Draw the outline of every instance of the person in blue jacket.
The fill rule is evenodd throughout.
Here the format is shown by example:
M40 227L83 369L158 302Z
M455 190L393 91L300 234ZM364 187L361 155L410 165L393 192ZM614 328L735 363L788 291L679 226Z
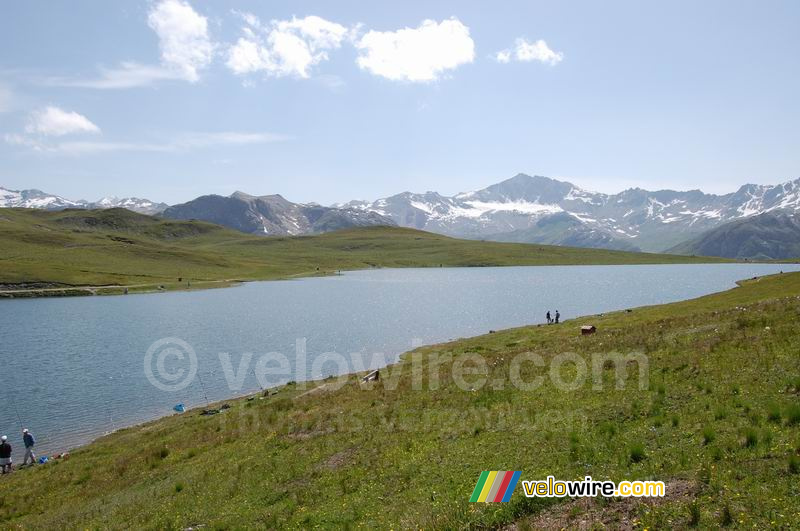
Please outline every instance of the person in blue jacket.
M35 444L35 440L33 436L28 429L23 429L23 441L25 449L24 459L22 465L26 465L29 459L31 464L32 465L36 464L36 457L33 450Z

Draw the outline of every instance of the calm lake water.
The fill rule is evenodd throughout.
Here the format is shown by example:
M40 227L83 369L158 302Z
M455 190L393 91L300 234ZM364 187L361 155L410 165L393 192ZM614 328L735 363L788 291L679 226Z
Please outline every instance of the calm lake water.
M313 378L355 368L328 363L316 368L313 361L325 352L360 353L384 366L415 346L543 321L546 310L559 310L563 319L626 308L682 300L731 288L738 279L800 269L798 265L727 264L713 265L574 266L371 270L345 273L339 276L286 281L256 282L230 289L121 296L0 300L0 358L5 366L0 378L0 431L9 436L19 460L21 446L20 421L36 435L39 453L45 454L77 446L113 429L173 413L172 407L181 401L189 408L222 399L260 389L254 370L260 355L280 351L294 364L297 340L305 340L306 364L294 374L272 377L268 385ZM195 351L199 377L179 391L164 391L154 387L145 374L145 356L152 344L163 338L179 338ZM189 357L178 358L179 344L156 346L150 366L155 375L188 374ZM245 352L254 354L241 385L228 384L219 354L228 353L235 372ZM157 381L170 384L182 381L163 379Z

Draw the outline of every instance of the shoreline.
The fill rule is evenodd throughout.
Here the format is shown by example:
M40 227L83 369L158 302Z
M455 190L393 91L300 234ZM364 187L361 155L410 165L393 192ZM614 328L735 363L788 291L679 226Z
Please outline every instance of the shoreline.
M60 287L0 290L0 299L27 299L92 296L109 296L197 291L222 288L237 287L249 282L265 282L320 277L336 276L342 273L379 269L441 269L441 266L425 266L415 265L407 267L371 267L318 271L311 271L278 277L251 279L235 279L201 280L189 285L182 283L164 283L117 285L68 285ZM616 264L598 263L577 264L573 263L563 263L520 265L481 265L447 266L446 269L463 268L508 267L624 266L661 265L705 265L750 264L775 265L784 264L798 264L800 261L785 262L763 261L746 261L734 260L726 262L715 261L721 259L714 257L707 257L709 262L693 262L673 263L665 262L643 263L620 263ZM43 284L49 284L49 282L39 282Z
M292 400L312 393L325 387L327 379L310 379L306 380L291 380L274 386L237 393L225 398L209 402L207 406L199 405L188 408L182 413L175 412L156 416L148 420L136 421L130 424L121 424L113 429L90 437L88 441L48 452L53 455L73 452L87 447L104 438L126 430L136 429L174 417L192 414L197 415L205 409L218 409L227 402L237 401L254 398L259 399L264 392L269 393L264 399L279 393L298 383L303 383L307 388L302 394L292 398ZM581 319L627 313L641 309L680 304L710 296L718 295L736 290L751 282L758 282L764 279L792 273L800 275L800 271L781 272L736 280L735 285L730 288L701 295L697 297L653 305L634 306L597 314L577 315L561 322L560 325L567 325ZM382 370L405 362L404 357L408 354L422 348L428 348L439 345L446 345L455 342L474 339L495 333L502 333L521 328L539 328L548 325L538 322L492 330L488 330L484 333L470 336L451 338L441 342L421 345L397 354L395 361L376 368ZM369 369L362 371L346 372L327 378L350 378L368 373L376 369ZM216 414L225 414L224 409Z

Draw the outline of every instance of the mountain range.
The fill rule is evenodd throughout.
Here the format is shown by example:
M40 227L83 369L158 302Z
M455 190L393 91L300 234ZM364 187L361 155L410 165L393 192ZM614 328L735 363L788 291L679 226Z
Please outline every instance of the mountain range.
M166 209L168 205L164 203L156 203L149 200L132 197L126 198L106 197L94 202L83 200L69 200L59 196L50 194L34 189L17 191L0 187L0 208L34 208L50 210L61 210L69 208L92 209L123 208L140 213L151 215L155 215Z
M215 223L247 233L271 235L296 235L327 232L345 228L375 225L395 225L394 221L379 214L367 210L327 207L314 204L301 204L291 202L279 195L254 196L238 191L230 196L206 195L185 203L169 207L161 213L163 217L182 220L197 219Z
M669 190L649 191L636 188L613 194L590 192L570 183L545 177L520 174L512 178L477 191L462 193L449 197L433 192L418 194L407 192L370 202L352 201L341 206L374 212L390 217L400 225L460 237L536 243L545 243L655 252L663 251L728 222L766 212L782 209L793 211L800 208L800 179L777 185L745 185L733 193L722 195L707 194L697 190L681 192Z
M399 225L462 238L655 252L664 251L737 257L778 257L794 238L800 243L798 226L779 216L800 212L800 179L776 185L743 185L735 192L722 195L708 194L698 190L685 191L629 189L616 194L609 194L587 191L571 183L545 177L520 174L480 190L448 196L435 192L416 193L406 192L372 201L355 201L327 206L291 202L279 195L255 196L238 191L230 196L206 195L185 203L172 206L136 198L107 198L95 202L71 201L36 190L12 191L0 188L0 205L50 209L123 207L139 212L177 219L198 219L220 224L243 232L270 235L294 235L325 232L347 227L373 225ZM728 242L724 248L710 245L724 236ZM735 250L737 241L746 246L740 250ZM735 230L722 228L736 222ZM770 237L771 230L781 233ZM775 215L761 218L766 212Z

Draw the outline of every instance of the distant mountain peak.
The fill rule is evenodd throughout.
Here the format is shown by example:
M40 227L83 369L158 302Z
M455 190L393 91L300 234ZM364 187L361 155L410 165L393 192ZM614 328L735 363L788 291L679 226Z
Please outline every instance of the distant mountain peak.
M800 179L779 185L747 185L734 193L723 195L707 194L699 190L682 191L668 190L649 191L641 188L631 188L616 194L607 194L588 191L568 182L542 176L520 173L483 189L460 193L450 197L430 192L422 194L407 192L370 202L357 200L346 205L387 216L401 225L459 237L607 247L625 249L637 248L650 251L660 251L728 221L781 208L800 209ZM537 223L547 217L546 223Z
M104 197L94 202L82 200L72 201L56 195L48 194L37 189L30 189L18 191L7 189L0 187L0 207L29 208L51 210L62 210L67 208L92 209L124 208L140 213L152 215L164 210L168 205L161 203L155 203L149 200L131 197L131 198Z
M234 199L249 200L256 199L256 196L251 195L241 191L236 190L238 191L233 192L229 197Z
M169 207L161 214L165 217L176 219L197 219L222 225L243 232L262 235L296 235L326 232L334 230L353 227L379 225L395 225L395 222L376 213L348 207L324 207L314 203L304 204L291 202L280 195L254 196L237 190L230 197L217 196L202 196L186 203Z

